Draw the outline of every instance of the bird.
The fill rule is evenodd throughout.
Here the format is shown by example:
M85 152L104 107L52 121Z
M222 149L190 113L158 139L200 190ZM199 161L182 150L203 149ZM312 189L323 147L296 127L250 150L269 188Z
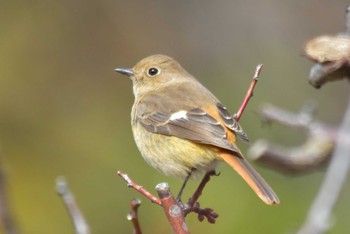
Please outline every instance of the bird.
M280 200L273 190L257 171L246 160L236 144L237 137L244 142L248 142L248 137L239 124L226 108L212 93L190 74L174 59L165 55L157 54L142 59L132 68L116 68L115 71L127 76L132 80L133 86L134 102L131 112L131 125L135 142L144 160L151 166L165 175L182 179L195 178L204 173L214 171L218 163L225 162L235 170L248 184L263 202L269 205L279 204Z

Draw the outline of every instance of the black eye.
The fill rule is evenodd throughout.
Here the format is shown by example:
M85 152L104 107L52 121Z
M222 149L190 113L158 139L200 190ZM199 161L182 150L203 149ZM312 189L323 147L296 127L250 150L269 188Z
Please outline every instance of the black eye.
M148 75L151 76L155 76L159 74L159 70L156 68L153 67L148 70Z

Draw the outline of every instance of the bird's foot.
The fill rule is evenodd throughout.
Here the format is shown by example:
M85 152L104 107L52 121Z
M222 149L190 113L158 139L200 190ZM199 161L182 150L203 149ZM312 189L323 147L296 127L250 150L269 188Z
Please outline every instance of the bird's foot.
M201 223L205 218L209 221L207 222L214 224L219 215L212 209L210 208L201 208L199 202L196 202L191 208L187 203L185 204L181 204L183 205L182 209L183 209L184 216L188 216L186 215L192 212L196 213L198 219Z

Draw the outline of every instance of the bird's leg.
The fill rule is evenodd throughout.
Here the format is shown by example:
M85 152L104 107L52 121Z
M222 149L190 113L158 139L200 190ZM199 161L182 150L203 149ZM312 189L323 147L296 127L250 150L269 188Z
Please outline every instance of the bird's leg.
M206 217L209 223L215 223L215 221L218 216L218 215L213 209L209 208L201 208L199 202L197 202L197 201L201 195L203 190L205 186L209 181L211 176L219 176L219 172L218 174L214 171L208 171L204 176L201 182L192 196L189 200L183 207L183 212L185 216L190 213L192 212L197 213L199 221L203 221Z
M201 195L204 188L209 181L211 176L218 175L220 175L215 172L215 170L207 172L206 173L203 178L201 182L192 196L187 203L187 205L189 208L193 207Z
M178 202L181 202L181 197L184 190L190 177L191 177L192 173L194 170L194 168L192 168L191 171L189 171L188 175L187 175L181 188L176 198L177 203Z

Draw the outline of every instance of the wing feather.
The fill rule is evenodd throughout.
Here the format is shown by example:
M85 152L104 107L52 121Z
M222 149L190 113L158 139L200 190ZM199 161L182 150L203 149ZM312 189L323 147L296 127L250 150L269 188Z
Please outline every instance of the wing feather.
M185 112L187 115L179 115L178 114L179 118L171 118L177 113L167 114L158 112L150 115L139 117L138 120L144 128L151 132L170 136L174 136L185 139L204 144L212 145L235 152L239 152L239 149L231 143L226 139L226 131L224 127L217 121L211 116L200 108L196 108Z
M234 118L228 111L227 108L222 105L223 104L218 103L217 106L220 116L222 119L226 127L227 127L236 133L237 136L244 142L248 143L249 141L247 134L245 133L239 124Z

